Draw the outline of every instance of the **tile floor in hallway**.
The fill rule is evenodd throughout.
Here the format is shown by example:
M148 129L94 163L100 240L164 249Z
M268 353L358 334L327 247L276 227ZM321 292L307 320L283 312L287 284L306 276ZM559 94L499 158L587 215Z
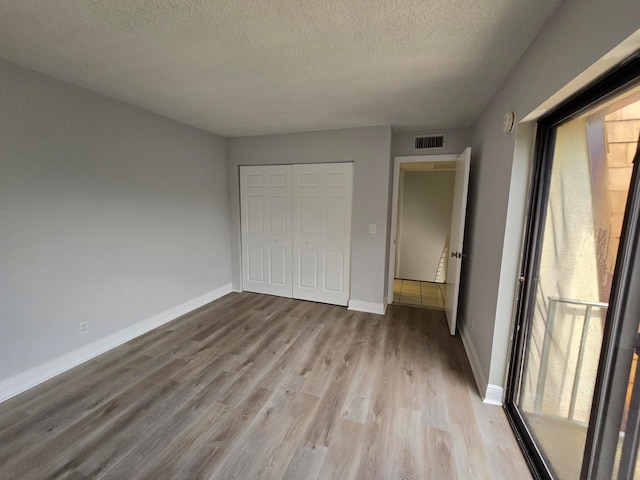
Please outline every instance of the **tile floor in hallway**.
M394 292L393 303L413 305L436 309L444 309L444 297L446 284L399 279L394 279Z

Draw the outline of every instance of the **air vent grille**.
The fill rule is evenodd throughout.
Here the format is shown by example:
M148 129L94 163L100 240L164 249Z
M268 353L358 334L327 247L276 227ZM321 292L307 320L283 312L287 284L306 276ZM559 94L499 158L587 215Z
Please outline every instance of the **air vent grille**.
M414 150L431 150L436 149L443 150L446 146L446 134L438 134L436 135L427 135L419 136L414 138Z

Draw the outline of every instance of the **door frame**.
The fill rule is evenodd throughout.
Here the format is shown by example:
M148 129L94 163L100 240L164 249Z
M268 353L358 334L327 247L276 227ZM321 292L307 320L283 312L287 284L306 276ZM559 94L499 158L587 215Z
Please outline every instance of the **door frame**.
M391 219L389 239L389 259L388 257L389 269L387 295L387 304L393 303L393 295L396 264L396 259L398 223L399 188L400 172L400 166L404 163L426 163L447 162L456 161L460 154L435 154L433 155L399 156L394 156L393 185Z

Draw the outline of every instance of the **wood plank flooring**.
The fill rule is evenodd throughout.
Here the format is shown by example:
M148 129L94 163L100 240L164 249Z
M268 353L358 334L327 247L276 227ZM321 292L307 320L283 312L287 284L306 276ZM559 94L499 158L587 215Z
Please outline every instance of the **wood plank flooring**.
M525 479L531 477L501 408L481 404L460 339L449 335L442 311L390 305L385 316L349 311L341 307L247 293L233 293L0 404L0 479L283 479Z

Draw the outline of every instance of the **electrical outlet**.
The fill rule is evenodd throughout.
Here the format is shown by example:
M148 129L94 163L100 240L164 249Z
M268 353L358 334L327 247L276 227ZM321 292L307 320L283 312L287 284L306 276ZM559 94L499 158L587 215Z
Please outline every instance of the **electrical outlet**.
M88 333L89 329L89 325L87 320L80 322L79 327L79 331L81 335Z

